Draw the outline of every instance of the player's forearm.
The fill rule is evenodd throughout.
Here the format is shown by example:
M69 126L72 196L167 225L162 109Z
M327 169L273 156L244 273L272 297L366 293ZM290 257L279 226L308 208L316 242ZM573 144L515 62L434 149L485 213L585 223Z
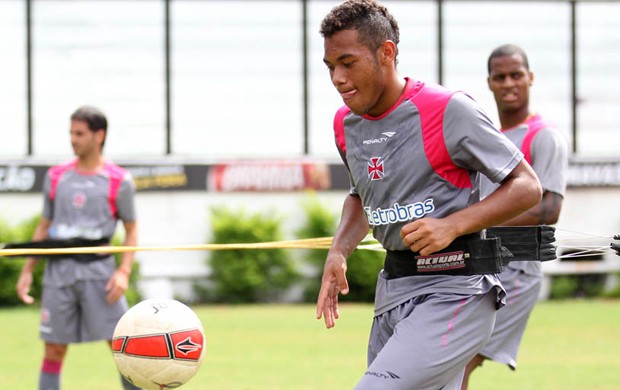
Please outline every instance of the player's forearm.
M32 241L40 241L45 240L49 235L48 233L51 222L43 217L35 229L32 237ZM22 272L32 272L37 264L39 260L35 257L28 257L24 264L22 268Z
M346 258L350 255L369 232L369 227L367 219L363 210L360 196L348 195L344 202L343 209L339 225L336 231L332 245L330 249L330 253L340 253Z
M24 273L32 273L38 262L38 259L34 257L29 257L23 264L21 272Z
M520 226L543 225L551 225L558 222L563 200L562 196L556 193L548 191L544 193L542 201L538 204L524 213L501 224L504 226Z
M527 165L520 163L497 190L480 202L459 211L447 217L458 234L462 235L476 232L488 227L500 225L507 221L516 217L540 203L542 195L542 190L539 182L532 169Z
M138 242L138 231L136 223L125 223L125 238L123 242L123 246L137 246ZM121 261L118 269L123 272L129 275L131 274L133 262L135 257L135 252L124 252L121 257Z
M135 253L133 252L127 252L122 254L120 263L118 269L118 270L130 275L132 271L133 261L134 263Z

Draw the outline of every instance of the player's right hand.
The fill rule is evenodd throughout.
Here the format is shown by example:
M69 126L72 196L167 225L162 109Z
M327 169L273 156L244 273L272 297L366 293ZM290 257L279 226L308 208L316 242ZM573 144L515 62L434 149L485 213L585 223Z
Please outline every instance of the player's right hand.
M323 317L327 329L335 326L335 321L339 318L338 295L340 292L344 295L348 294L349 289L347 280L345 275L347 268L346 258L340 254L336 255L328 255L324 268L321 285L317 301L317 309L316 316L318 320Z
M31 272L22 272L19 277L16 287L17 294L21 301L27 304L33 304L35 300L32 296L29 295L30 288L32 284L33 278Z
M400 234L404 244L408 246L412 252L417 252L423 256L439 251L447 247L457 236L455 233L454 225L444 218L427 218L419 219L409 223L402 227Z

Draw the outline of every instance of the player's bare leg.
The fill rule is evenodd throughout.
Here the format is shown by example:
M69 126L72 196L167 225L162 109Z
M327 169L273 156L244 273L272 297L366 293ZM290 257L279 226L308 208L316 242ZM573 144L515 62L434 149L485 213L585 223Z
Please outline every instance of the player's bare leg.
M486 358L482 355L478 354L467 364L461 388L461 390L467 390L468 388L468 384L469 378L471 374L477 367L482 365L482 364Z

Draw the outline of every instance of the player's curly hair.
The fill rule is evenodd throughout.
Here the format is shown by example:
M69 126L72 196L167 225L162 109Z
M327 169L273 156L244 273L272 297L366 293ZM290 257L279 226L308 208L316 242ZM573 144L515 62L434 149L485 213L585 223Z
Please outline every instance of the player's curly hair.
M323 38L330 38L335 34L343 30L357 30L359 38L361 44L367 47L374 53L387 39L393 41L396 46L396 56L398 55L399 33L398 23L385 7L374 0L347 0L332 9L325 17L321 23L320 32Z

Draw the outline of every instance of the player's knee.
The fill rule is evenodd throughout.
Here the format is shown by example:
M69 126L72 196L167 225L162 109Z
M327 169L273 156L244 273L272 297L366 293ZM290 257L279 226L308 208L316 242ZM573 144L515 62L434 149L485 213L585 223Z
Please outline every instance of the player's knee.
M45 346L45 359L51 361L60 362L63 360L67 350L67 345L62 344L58 344L46 343Z

